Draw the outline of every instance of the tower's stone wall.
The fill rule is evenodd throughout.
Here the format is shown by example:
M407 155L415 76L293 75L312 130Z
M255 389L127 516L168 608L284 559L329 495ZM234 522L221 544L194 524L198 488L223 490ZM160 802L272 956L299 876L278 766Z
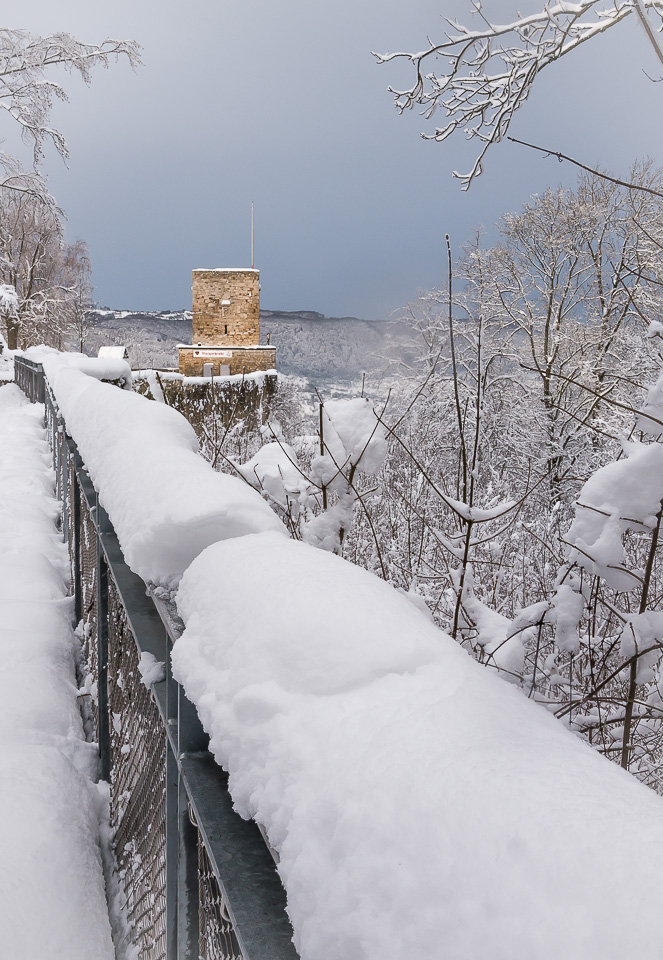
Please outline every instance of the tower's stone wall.
M275 369L276 359L275 347L260 346L259 294L260 290L259 270L252 269L201 269L193 271L193 331L192 344L179 346L179 372L186 376L221 376L251 373Z
M259 307L259 271L254 269L193 270L193 343L208 346L251 346L260 344Z

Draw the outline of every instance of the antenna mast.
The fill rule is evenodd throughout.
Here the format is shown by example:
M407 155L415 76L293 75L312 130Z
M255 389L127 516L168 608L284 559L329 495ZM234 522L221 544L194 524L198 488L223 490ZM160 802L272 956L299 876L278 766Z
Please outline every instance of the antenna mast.
M251 269L255 268L254 267L254 203L255 202L251 201Z

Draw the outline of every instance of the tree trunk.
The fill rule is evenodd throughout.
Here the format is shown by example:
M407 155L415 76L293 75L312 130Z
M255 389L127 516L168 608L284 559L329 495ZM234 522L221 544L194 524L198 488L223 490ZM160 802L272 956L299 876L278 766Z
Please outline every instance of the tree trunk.
M7 317L7 345L9 350L18 350L18 336L19 324L18 319Z

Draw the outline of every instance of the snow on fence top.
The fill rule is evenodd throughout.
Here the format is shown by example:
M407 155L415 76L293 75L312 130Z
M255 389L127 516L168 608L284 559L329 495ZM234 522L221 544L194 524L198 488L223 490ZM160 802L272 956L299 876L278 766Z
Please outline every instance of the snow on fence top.
M608 960L660 956L660 935L656 921L662 900L663 807L659 797L568 732L561 723L476 662L434 625L403 595L369 573L324 551L268 533L213 544L197 557L182 578L176 602L187 627L173 650L173 670L198 710L217 760L230 772L230 789L240 814L260 821L280 856L280 867L301 960L484 960Z
M195 556L211 543L227 538L265 531L285 532L285 528L257 492L240 480L217 472L198 454L198 442L190 423L176 410L99 380L131 377L129 366L121 360L101 360L43 352L33 358L41 361L60 410L113 525L126 561L133 571L149 582L172 588Z

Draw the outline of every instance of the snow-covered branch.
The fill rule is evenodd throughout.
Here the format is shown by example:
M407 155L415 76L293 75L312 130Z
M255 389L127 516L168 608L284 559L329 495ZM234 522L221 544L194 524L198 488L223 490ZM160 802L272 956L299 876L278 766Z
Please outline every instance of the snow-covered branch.
M138 45L132 41L105 40L101 45L83 43L65 32L44 37L34 36L24 30L0 29L0 107L21 126L23 138L33 146L35 167L42 160L44 142L50 141L64 159L68 154L66 142L61 132L49 125L50 116L54 100L68 100L67 94L62 86L46 75L52 68L63 67L69 71L76 71L87 85L91 80L91 68L96 65L107 67L111 62L125 56L133 67L140 62Z
M374 54L380 63L403 58L411 63L415 73L414 84L404 89L389 87L400 113L421 105L423 117L430 120L440 108L448 121L424 138L444 141L461 128L468 140L477 139L481 145L472 169L464 173L454 172L466 190L481 172L488 147L504 139L515 113L527 99L538 73L552 63L635 13L645 28L648 38L663 63L663 52L647 12L663 20L663 2L659 0L616 0L605 6L598 0L546 4L541 11L505 24L493 24L484 16L481 0L473 0L472 12L479 22L478 29L471 29L454 21L446 20L451 29L440 43L431 42L427 49L414 53ZM429 63L440 58L445 64L443 71L429 70Z

